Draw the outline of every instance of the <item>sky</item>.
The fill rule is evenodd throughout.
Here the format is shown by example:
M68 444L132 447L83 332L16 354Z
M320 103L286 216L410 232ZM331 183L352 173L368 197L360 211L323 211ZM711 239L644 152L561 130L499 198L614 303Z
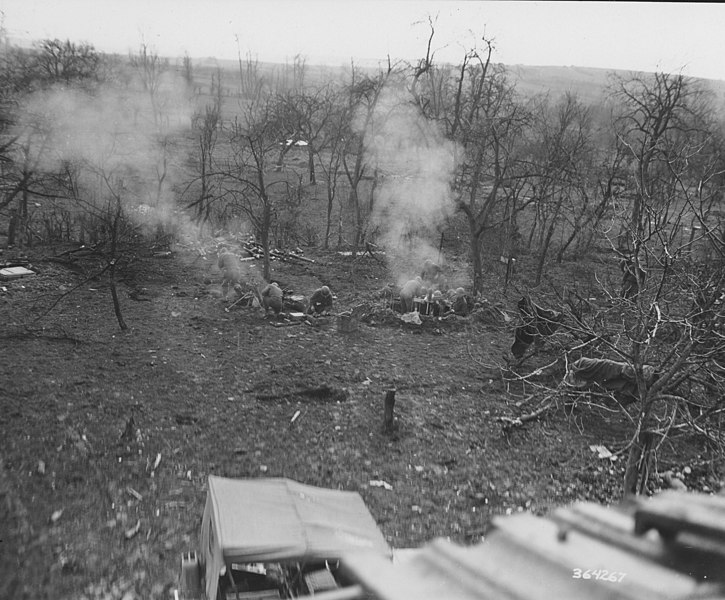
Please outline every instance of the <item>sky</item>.
M23 44L49 38L91 43L98 51L122 53L136 52L142 42L162 56L235 59L249 54L261 61L284 62L301 53L309 64L349 64L351 59L370 61L392 58L411 61L424 56L429 33L428 18L436 19L434 45L437 61L459 63L464 53L484 36L494 41L494 61L510 65L594 67L638 71L663 71L725 81L725 40L725 3L623 2L526 2L481 0L477 1L375 0L0 0L1 24L11 42Z

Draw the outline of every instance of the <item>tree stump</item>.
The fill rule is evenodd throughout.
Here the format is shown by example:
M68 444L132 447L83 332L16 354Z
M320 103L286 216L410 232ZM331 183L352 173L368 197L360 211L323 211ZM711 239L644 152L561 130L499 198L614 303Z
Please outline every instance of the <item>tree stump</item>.
M391 433L394 429L394 416L395 390L387 390L384 401L384 410L383 433Z

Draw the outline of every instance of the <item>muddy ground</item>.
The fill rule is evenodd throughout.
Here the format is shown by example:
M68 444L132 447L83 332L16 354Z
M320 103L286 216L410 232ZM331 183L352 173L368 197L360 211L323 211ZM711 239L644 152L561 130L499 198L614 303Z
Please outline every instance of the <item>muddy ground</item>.
M569 414L560 402L538 419L507 432L500 417L515 417L535 410L545 393L530 382L523 386L505 367L516 318L517 285L502 291L501 272L492 267L487 302L470 316L427 320L419 326L402 323L375 294L391 281L383 264L368 256L356 260L333 253L306 253L315 263L273 263L273 276L295 292L306 294L325 283L336 293L335 313L365 302L372 310L355 332L339 332L334 315L310 323L275 327L258 308L228 305L220 296L220 276L212 258L180 244L168 258L139 247L134 261L119 272L120 304L129 330L121 331L114 315L107 277L84 282L94 268L93 257L73 265L48 259L61 254L63 248L41 248L23 256L6 250L0 262L27 259L38 275L0 283L0 460L0 598L170 598L178 579L180 552L195 548L208 474L236 477L289 477L308 484L359 491L392 547L413 547L440 536L465 544L480 542L493 516L526 510L538 514L575 500L616 501L620 495L624 460L600 459L589 447L601 444L616 452L627 445L631 425L625 413L582 406ZM675 469L692 489L719 489L719 476L701 465L707 451L699 441L682 440L660 451L658 470ZM605 260L586 265L565 265L550 277L572 278L588 273L606 282ZM383 399L388 389L396 389L397 432L382 433ZM555 360L562 347L552 340L518 370L522 373ZM537 383L556 386L564 373L553 369ZM519 288L526 285L526 273L516 275ZM370 482L385 481L391 490Z

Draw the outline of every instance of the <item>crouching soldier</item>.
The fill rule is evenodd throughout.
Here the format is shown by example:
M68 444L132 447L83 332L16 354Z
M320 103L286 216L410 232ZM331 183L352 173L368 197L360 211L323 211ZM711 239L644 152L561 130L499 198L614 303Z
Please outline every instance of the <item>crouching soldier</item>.
M429 259L426 259L420 276L424 284L431 289L442 289L445 285L444 277L442 268L440 266Z
M333 304L333 296L328 286L322 286L313 293L310 299L310 304L307 313L319 315L331 311Z
M223 296L226 300L230 287L233 288L241 283L241 265L237 256L224 248L218 258L217 264L222 273L222 288Z
M460 287L450 292L452 308L455 314L463 316L467 316L470 312L470 308L467 295L464 288Z
M442 316L448 311L450 307L443 294L439 289L433 292L431 297L431 301L433 304L433 314L436 316Z
M423 287L422 278L419 276L414 279L410 280L403 285L400 292L400 297L402 308L404 313L412 312L414 305L414 298L420 294Z
M270 308L274 313L278 317L283 307L283 292L276 282L274 282L267 285L261 292L262 304L265 310L265 315L269 313Z

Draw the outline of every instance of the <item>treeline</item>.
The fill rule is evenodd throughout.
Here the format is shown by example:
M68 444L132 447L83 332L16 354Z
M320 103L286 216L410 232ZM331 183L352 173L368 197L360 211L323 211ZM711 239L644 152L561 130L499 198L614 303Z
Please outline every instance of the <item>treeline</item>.
M507 257L524 253L535 259L537 284L548 262L580 255L604 239L624 255L637 254L646 240L652 252L701 261L723 252L723 120L710 94L698 81L663 73L612 77L607 98L593 106L571 92L554 97L520 95L505 66L493 62L492 47L486 43L463 54L458 65L439 64L434 61L432 28L427 54L416 64L390 63L375 71L355 67L313 73L302 56L271 69L248 56L239 60L237 71L196 69L190 56L174 66L142 44L139 53L125 57L100 55L89 45L47 39L28 51L5 44L2 59L0 217L10 246L62 239L95 242L108 234L108 200L116 195L131 223L173 233L181 207L200 228L246 228L265 246L302 241L360 249L369 241L421 251L452 217L465 220L474 290L481 290L482 265L492 251ZM323 218L304 219L311 198L324 205ZM123 194L113 187L123 179Z

